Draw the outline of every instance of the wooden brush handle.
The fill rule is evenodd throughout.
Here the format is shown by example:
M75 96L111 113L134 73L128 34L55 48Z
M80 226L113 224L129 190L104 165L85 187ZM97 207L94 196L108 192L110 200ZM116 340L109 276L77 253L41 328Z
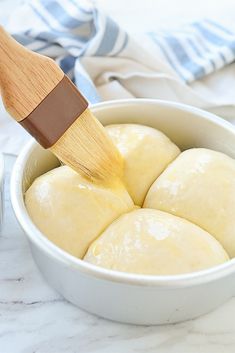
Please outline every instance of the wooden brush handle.
M30 51L21 45L16 41L0 26L0 88L3 101L5 108L16 121L20 121L27 117L42 101L55 87L64 77L64 73L53 60L49 58Z

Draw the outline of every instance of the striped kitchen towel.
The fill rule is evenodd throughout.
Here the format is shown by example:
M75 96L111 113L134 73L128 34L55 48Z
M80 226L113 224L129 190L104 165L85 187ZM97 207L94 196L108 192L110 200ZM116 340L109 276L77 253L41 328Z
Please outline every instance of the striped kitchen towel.
M171 33L163 32L151 32L149 34L154 43L159 46L165 58L183 80L187 83L189 83L213 72L233 62L235 58L235 34L230 31L220 24L208 19L197 22L195 22Z
M37 52L54 58L65 72L73 81L91 103L95 103L101 100L138 97L165 99L189 104L213 111L217 108L234 106L235 98L235 90L227 88L235 86L235 71L233 62L235 57L235 35L233 31L214 21L205 19L172 30L164 31L154 29L150 32L136 35L129 34L101 10L86 0L27 0L12 13L7 29L14 35L17 40L29 48ZM0 129L0 150L13 153L18 153L20 145L24 143L26 137L25 133L14 126L10 126L11 122L0 113L0 123L3 128ZM17 148L12 131L17 129Z
M138 62L138 57L133 49L133 43L127 33L121 28L114 21L88 2L79 0L32 0L25 3L23 12L21 7L17 14L24 23L24 32L15 34L15 38L29 48L43 54L55 58L64 71L93 103L100 99L88 72L81 63L81 57L95 57L118 58L127 57ZM213 72L234 61L235 55L235 35L218 23L206 19L191 24L170 32L154 31L146 34L151 40L153 45L158 47L162 54L165 62L169 64L182 81L189 83Z

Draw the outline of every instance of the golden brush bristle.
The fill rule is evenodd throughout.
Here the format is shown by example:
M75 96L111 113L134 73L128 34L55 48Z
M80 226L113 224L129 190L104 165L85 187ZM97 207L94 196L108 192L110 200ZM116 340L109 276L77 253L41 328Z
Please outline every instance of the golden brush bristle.
M121 178L123 173L123 161L119 152L107 134L103 126L93 115L89 109L86 109L70 127L54 145L50 149L60 160L81 174L90 179L97 182L102 181L109 183L115 177Z

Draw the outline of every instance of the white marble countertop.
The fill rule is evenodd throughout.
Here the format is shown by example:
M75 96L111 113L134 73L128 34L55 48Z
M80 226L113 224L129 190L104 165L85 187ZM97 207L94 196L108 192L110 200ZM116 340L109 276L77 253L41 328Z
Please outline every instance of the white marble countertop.
M170 353L235 353L235 297L212 313L198 319L174 325L164 326L142 326L124 325L104 320L83 311L65 301L47 285L37 269L32 259L28 245L22 231L17 223L12 210L9 197L9 181L11 169L14 162L14 157L5 155L5 164L6 172L4 196L5 200L5 210L3 230L0 239L0 353L131 353L151 352ZM116 18L124 21L121 9L124 3L135 8L137 19L141 12L141 1L121 0L120 8L112 1L107 6L107 0L98 0L102 5L107 7ZM5 21L4 13L8 13L12 5L16 0L0 0L0 23ZM222 4L233 5L235 0L222 0L218 6L222 9ZM169 6L170 0L159 1L157 6ZM190 0L179 0L180 4L184 4L192 12L189 5ZM150 8L154 6L154 1L149 0L144 2L146 6ZM207 12L214 5L214 1L208 0ZM197 11L202 5L205 0L197 0ZM129 23L129 29L133 27L134 23Z

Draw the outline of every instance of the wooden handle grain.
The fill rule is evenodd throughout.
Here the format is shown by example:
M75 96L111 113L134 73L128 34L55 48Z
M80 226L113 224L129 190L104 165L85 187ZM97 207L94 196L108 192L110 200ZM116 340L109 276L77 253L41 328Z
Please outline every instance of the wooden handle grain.
M30 51L21 45L16 41L0 26L0 88L3 101L5 108L16 121L20 121L27 117L42 101L55 87L64 77L64 73L53 60L49 58Z

